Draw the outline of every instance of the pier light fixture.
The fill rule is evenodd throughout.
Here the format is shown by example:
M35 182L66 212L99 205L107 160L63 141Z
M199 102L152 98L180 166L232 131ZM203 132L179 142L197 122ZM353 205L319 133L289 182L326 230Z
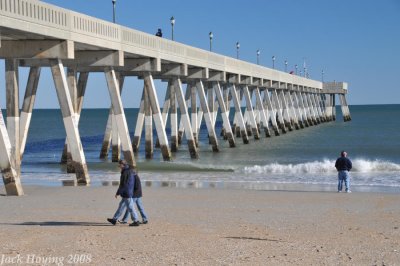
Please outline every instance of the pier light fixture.
M115 13L116 0L112 0L113 10L113 23L115 23L116 22Z
M240 43L238 42L236 43L237 55L237 59L239 59L239 55Z
M172 28L172 38L170 39L174 40L174 31L175 19L173 15L170 19L171 26Z
M285 72L287 72L287 68L288 62L287 60L284 61L285 67Z
M257 55L257 65L259 65L259 60L260 50L258 49L256 53Z
M295 70L296 76L298 73L298 66L299 65L295 64Z
M209 46L209 50L212 51L212 46L213 34L210 30L209 35L210 45Z
M322 77L322 82L324 82L324 72L323 68L321 73Z
M272 68L275 69L275 61L276 57L274 56L272 56Z

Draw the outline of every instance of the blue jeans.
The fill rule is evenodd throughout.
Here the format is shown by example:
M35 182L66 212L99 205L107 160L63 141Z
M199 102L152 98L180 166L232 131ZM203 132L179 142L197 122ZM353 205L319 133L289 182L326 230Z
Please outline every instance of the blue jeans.
M118 208L113 218L114 220L118 220L118 219L122 214L125 209L127 209L126 214L127 215L129 215L130 214L133 221L138 221L138 216L134 208L133 207L133 202L132 198L121 198Z
M141 215L143 221L147 221L148 219L143 207L142 198L141 197L137 198L132 198L133 205L135 203ZM127 210L125 213L125 214L122 221L124 222L128 222L129 215L129 211Z
M343 170L338 172L338 191L342 191L343 182L345 182L346 192L349 191L350 191L350 176L348 171L347 170Z

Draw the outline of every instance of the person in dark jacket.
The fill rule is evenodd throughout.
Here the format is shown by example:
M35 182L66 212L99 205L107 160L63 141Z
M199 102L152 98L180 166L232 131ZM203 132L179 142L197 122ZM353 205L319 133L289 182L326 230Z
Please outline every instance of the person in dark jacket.
M158 37L162 37L162 30L159 28L155 35Z
M131 216L133 223L129 226L137 226L140 224L138 220L138 216L133 206L133 200L132 200L135 183L134 172L129 165L125 160L119 160L119 166L121 169L120 183L117 191L115 197L121 196L121 200L118 208L113 217L114 218L108 218L107 221L114 225L115 225L119 218L122 214L126 207L128 212Z
M349 172L352 168L352 164L351 160L347 158L347 154L346 150L341 152L341 157L340 157L336 160L335 167L337 169L338 173L338 192L342 192L342 187L344 181L345 183L346 191L347 193L351 193L350 186L350 177Z
M137 173L136 172L134 176L135 182L133 193L133 204L137 204L136 205L141 215L143 224L147 224L148 223L148 219L143 206L142 199L142 191L141 182L139 177ZM128 222L129 216L129 212L127 209L126 211L122 221L119 223L123 223L124 224Z

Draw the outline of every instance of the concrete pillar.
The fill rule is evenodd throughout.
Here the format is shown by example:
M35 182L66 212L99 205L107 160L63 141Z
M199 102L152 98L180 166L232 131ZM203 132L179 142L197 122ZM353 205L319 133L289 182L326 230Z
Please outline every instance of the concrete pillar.
M246 106L248 117L249 124L251 125L253 136L254 134L254 139L259 139L259 133L253 110L253 106L252 101L249 90L247 85L246 85L242 87L244 95L246 102Z
M139 152L139 148L141 137L142 134L145 114L144 113L144 95L145 89L143 86L143 89L141 97L141 101L139 106L139 110L136 122L135 130L134 135L132 142L132 146L134 154Z
M170 116L171 137L171 151L175 153L178 149L178 124L177 109L176 96L176 92L173 80L169 80L168 86L170 87L170 96L169 94L170 100L170 111L171 109Z
M333 119L335 122L336 118L336 98L335 94L332 94L332 109L333 107L332 111L333 115Z
M306 127L314 125L312 118L311 111L308 104L307 97L307 93L305 92L300 92L300 96L299 99L300 99L302 104L304 108L304 112L306 117L306 124L304 125L308 126Z
M75 112L72 103L70 93L68 87L63 65L60 59L55 60L51 60L51 69L53 77L62 114L68 142L69 146L71 150L72 160L73 167L74 167L78 184L85 185L89 184L90 180L87 167L86 162L83 151L77 123L73 116Z
M239 98L235 84L230 84L230 94L231 94L235 109L235 115L237 126L239 130L239 136L241 136L244 144L248 144L250 142L249 141L242 113L241 106L239 99Z
M75 69L71 68L67 68L67 83L71 99L72 107L74 112L72 116L75 121L75 122L78 127L78 121L76 117L77 109L77 79L76 77L77 73ZM61 163L67 165L67 173L75 173L71 152L69 147L67 139L65 141L63 152L61 158Z
M11 164L12 164L19 175L20 171L21 160L20 149L20 124L19 101L19 84L18 61L15 59L5 59L6 81L6 87L7 121L7 129L11 145L11 155L10 159L12 160Z
M322 117L322 113L320 107L320 101L319 103L317 96L319 96L315 93L312 93L311 96L312 102L314 106L315 111L317 118L317 122L318 120L320 124L321 123L323 122Z
M293 129L291 122L291 118L290 117L288 104L285 95L285 91L283 90L279 90L277 91L278 95L278 99L280 100L282 108L282 113L285 126L290 130L288 131L292 131Z
M270 94L267 88L264 91L264 104L268 110L268 111L270 115L270 119L272 124L272 128L276 137L280 135L279 130L278 124L276 119L277 115L276 110L273 105L270 98Z
M174 84L176 95L180 110L181 114L181 120L183 124L184 128L185 135L187 140L188 146L189 151L191 158L198 158L198 152L195 144L192 130L188 113L187 108L186 102L183 95L182 84L180 79L176 78L175 80L174 78ZM189 88L187 88L187 92L189 90L190 92Z
M341 108L344 121L344 122L351 121L351 118L349 110L346 99L344 94L339 94L339 99L341 104Z
M24 194L21 184L20 177L20 166L21 158L20 154L19 109L18 69L18 62L14 59L5 59L6 81L7 128L6 128L2 112L0 109L0 166L7 195L14 195L19 196Z
M278 126L281 129L282 133L286 133L287 132L283 116L283 112L281 104L279 100L277 91L276 89L272 89L271 92L271 98L273 105L273 106L276 111L276 115Z
M112 132L111 136L112 152L112 162L117 162L120 160L121 156L121 141L117 130L115 130L117 127L117 120L112 111ZM120 75L120 73L116 72L115 72L117 83L118 81L119 92L120 90L120 95L122 94L122 90L124 81L124 76Z
M160 143L161 154L162 154L164 160L167 161L171 160L171 154L169 148L168 141L165 130L165 125L161 115L159 104L157 96L152 75L150 73L146 73L144 76L145 89L148 95L155 126L156 130ZM145 122L147 125L147 120ZM147 136L147 130L146 133Z
M197 94L198 92L201 107L204 117L206 123L207 131L208 129L209 143L211 144L213 152L217 152L219 151L218 142L216 135L215 130L209 108L208 107L205 93L204 86L201 80L199 80L196 82Z
M221 115L223 122L223 126L225 130L230 147L235 147L235 140L232 131L228 115L226 109L222 94L221 88L219 82L214 82L213 84L214 92L215 92L219 107L221 111Z
M302 113L302 108L301 108L297 97L297 93L296 91L292 91L291 93L290 91L290 96L292 100L293 108L294 111L296 115L298 125L300 128L304 128Z
M187 87L187 91L189 88L191 92L191 125L193 132L193 137L196 145L198 148L198 138L197 134L198 122L197 118L198 118L197 104L196 87L189 83L188 83Z
M106 78L112 106L113 110L113 114L115 118L117 126L118 134L121 141L121 145L123 157L127 161L130 166L136 167L136 162L134 156L130 138L126 119L122 103L120 94L120 90L116 75L114 69L111 67L106 67L104 71Z
M112 105L109 109L109 113L103 140L100 155L100 159L107 159L110 148L112 142L113 143L112 148L112 162L118 162L118 161L120 157L120 141L117 128L116 121L116 120L113 114L113 110ZM120 78L120 87L119 85L120 94L122 93L123 83L123 76L119 76Z
M184 132L185 129L182 118L181 118L179 126L178 137L178 144L180 144L182 143L182 139ZM185 94L185 103L187 107L189 104L191 94L191 90L187 88ZM177 92L176 89L175 87L175 92Z
M317 121L316 120L315 115L312 104L311 105L310 97L310 93L304 93L304 103L306 104L307 108L308 116L308 120L310 125L317 125Z
M169 81L168 83L166 92L163 106L162 111L162 117L164 124L164 126L166 126L170 105L170 94L171 86ZM160 145L158 137L157 137L155 146L156 148L160 148Z
M295 107L292 99L291 92L292 91L288 90L284 92L284 95L287 101L289 114L290 119L290 123L291 123L297 131L298 129L299 131L300 127L295 109Z
M301 92L299 91L297 92L295 92L296 100L297 98L297 103L299 108L299 112L301 116L301 119L302 123L305 127L309 127L309 124L307 118L307 112L306 107L303 101L303 96Z
M24 194L21 183L20 178L20 174L18 173L13 165L13 161L11 158L11 151L12 149L11 144L5 124L2 112L0 109L0 168L2 173L3 181L5 188L7 196L15 195L13 196L19 196Z
M21 112L20 121L20 151L21 161L23 156L27 138L32 115L32 112L36 96L37 89L41 71L41 67L31 67L28 78L24 99Z
M148 159L152 159L153 157L153 135L152 116L152 112L150 104L149 96L148 91L146 88L144 91L144 103L145 123L145 158Z
M254 90L255 95L256 99L257 108L259 113L259 116L264 128L265 136L267 137L271 137L271 133L270 133L268 120L266 112L266 110L264 110L263 102L261 98L260 92L258 87L257 86Z

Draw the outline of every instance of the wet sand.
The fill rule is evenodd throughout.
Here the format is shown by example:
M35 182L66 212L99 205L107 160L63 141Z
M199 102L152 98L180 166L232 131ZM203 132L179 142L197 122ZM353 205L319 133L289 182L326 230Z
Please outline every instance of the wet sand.
M149 217L149 224L136 227L108 224L105 218L113 216L119 201L114 198L116 186L88 187L58 187L24 186L26 196L18 197L0 196L0 262L19 262L23 265L178 265L229 265L233 264L250 265L400 265L400 193L355 192L350 194L325 191L303 191L297 190L285 191L215 188L144 187L144 204ZM4 187L0 187L0 194L4 194Z

